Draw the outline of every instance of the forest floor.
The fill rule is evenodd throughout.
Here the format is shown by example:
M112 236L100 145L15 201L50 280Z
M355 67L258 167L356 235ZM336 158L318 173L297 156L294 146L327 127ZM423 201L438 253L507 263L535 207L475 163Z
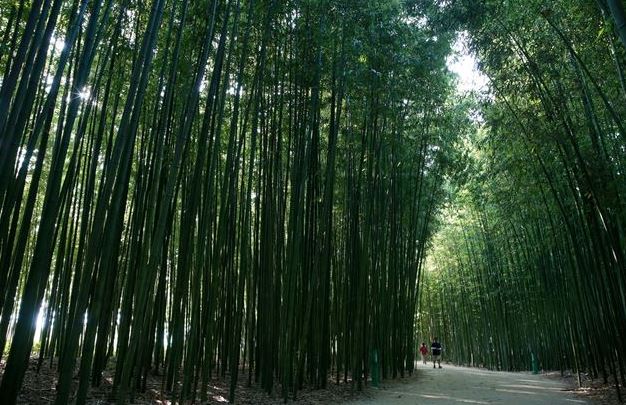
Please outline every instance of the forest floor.
M373 404L404 405L495 404L518 405L526 405L595 404L600 405L619 404L611 387L597 385L579 389L575 386L573 377L561 377L559 373L546 373L538 375L527 373L517 373L490 371L483 369L460 367L444 364L442 369L432 369L432 362L426 365L419 364L415 378L400 384L394 382L389 384L381 384L380 390L372 389L366 391L367 398L351 401L349 405L369 405Z
M38 373L37 370L37 361L34 357L30 363L17 401L18 405L45 405L53 403L56 395L57 371L56 360L52 365L47 361L43 363ZM314 405L344 403L367 397L368 390L360 391L355 390L350 383L337 383L329 381L327 389L313 389L307 386L297 392L297 401L290 400L288 404L299 405ZM260 405L283 404L279 385L271 396L256 385L248 386L247 381L247 373L242 373L237 386L235 403L245 405ZM150 374L147 380L145 392L137 393L131 402L138 405L155 404L163 405L172 404L170 393L163 393L162 386L163 376ZM113 364L103 374L102 384L98 387L89 389L87 404L92 405L101 405L116 404L115 400L111 397ZM208 401L198 401L195 403L210 404L221 404L228 403L229 379L217 377L210 380L208 388ZM5 360L0 363L0 379L4 371ZM75 377L73 383L73 390L77 388L79 378ZM1 397L0 405L4 405ZM185 401L186 405L192 401Z
M412 376L382 382L379 388L368 387L359 393L349 384L338 384L329 382L327 390L302 389L298 393L298 400L288 402L295 405L313 405L345 403L351 405L365 405L378 404L401 405L494 404L520 405L547 404L581 404L610 405L618 403L613 388L583 380L584 388L576 388L573 376L561 377L559 373L540 374L497 372L482 369L458 367L444 364L442 369L433 369L431 363L425 366L420 363ZM56 367L44 362L39 373L36 372L36 361L32 360L18 400L19 404L40 405L53 403L55 397ZM236 404L283 404L278 391L270 396L255 385L247 386L247 378L242 378L238 386ZM135 396L135 404L170 404L170 396L162 393L160 376L149 376L146 391ZM101 387L91 389L87 401L90 405L101 405L115 403L111 398L111 370L106 370ZM208 404L222 404L227 402L228 392L228 380L216 377L209 383L209 399ZM0 364L0 377L3 371L4 364Z

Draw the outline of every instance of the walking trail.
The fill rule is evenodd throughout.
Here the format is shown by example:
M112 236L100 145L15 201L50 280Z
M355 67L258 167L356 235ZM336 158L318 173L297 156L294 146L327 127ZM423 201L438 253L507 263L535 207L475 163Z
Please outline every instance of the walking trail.
M572 393L567 391L568 387L564 383L550 379L544 376L527 373L519 373L499 372L444 365L442 369L433 369L431 362L427 366L420 364L418 370L418 378L412 383L400 384L377 390L370 390L371 398L350 402L350 405L369 405L373 404L410 405L487 404L530 405L591 404L578 398Z

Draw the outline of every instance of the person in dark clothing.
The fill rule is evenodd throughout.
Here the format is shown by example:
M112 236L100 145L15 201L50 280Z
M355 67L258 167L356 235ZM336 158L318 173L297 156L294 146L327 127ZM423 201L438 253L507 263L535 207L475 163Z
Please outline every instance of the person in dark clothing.
M436 368L436 363L438 363L440 369L441 367L441 360L442 348L441 343L438 342L438 338L436 337L435 336L431 345L431 352L433 363L433 368Z

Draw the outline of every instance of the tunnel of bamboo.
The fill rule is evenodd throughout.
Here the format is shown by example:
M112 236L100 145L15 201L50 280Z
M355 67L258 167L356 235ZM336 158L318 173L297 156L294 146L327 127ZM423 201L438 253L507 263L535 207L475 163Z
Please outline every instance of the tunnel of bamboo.
M236 401L238 383L253 385L287 402L306 386L324 390L329 384L348 383L357 390L370 383L373 372L389 379L413 374L419 341L440 336L447 361L502 370L528 370L533 356L543 369L587 373L619 388L626 382L626 121L626 18L621 0L512 2L495 0L0 0L0 399L8 404L17 402L27 374L47 369L56 374L55 404L87 403L90 391L111 375L110 400L125 404L145 390L148 379L158 375L164 395L174 401L210 401L212 378L229 381L228 400ZM462 90L450 64L460 45L479 62L474 68L487 82L482 89Z

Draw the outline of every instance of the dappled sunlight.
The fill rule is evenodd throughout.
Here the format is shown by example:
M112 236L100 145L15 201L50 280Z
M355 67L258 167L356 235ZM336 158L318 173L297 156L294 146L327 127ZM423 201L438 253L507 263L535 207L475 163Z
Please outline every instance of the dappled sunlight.
M462 403L483 404L489 404L489 402L482 401L470 399L458 398L449 396L433 395L422 394L418 394L417 396L428 399L444 399L458 402Z
M537 395L537 393L536 392L526 391L515 390L507 389L503 389L497 388L496 391L501 392L513 393L518 394L533 395Z
M554 391L562 391L562 388L553 387L549 387L537 385L502 385L502 387L515 389L519 388L520 389L533 389L537 390Z
M547 385L555 385L557 384L553 382L548 380L549 381L539 381L536 379L520 379L517 381L533 384L538 384Z
M417 397L426 399L441 400L453 401L461 403L482 404L489 404L489 402L482 401L473 399L461 398L456 397L448 395L428 394L424 394L402 391L392 391L390 390L386 393L396 394L402 396Z

